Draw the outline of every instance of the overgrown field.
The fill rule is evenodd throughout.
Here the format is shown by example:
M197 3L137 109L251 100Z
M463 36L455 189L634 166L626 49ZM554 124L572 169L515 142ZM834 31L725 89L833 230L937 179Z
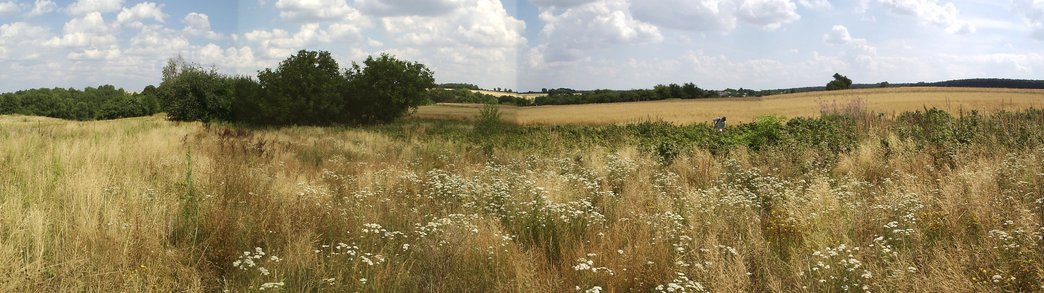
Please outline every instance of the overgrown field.
M708 124L677 126L666 123L645 123L623 126L512 126L487 119L471 122L408 120L385 126L358 129L302 127L254 130L225 125L179 124L152 117L99 122L71 122L41 118L0 116L0 292L100 291L243 291L266 290L352 292L622 292L626 291L801 292L1044 292L1044 111L951 114L933 109L894 115L841 112L814 118L783 119L769 116L716 133Z
M583 124L588 125L634 123L642 121L665 121L682 124L697 123L708 123L715 117L726 116L731 123L750 122L763 115L783 115L789 117L815 117L827 106L861 103L862 108L892 115L934 107L945 110L954 115L973 110L986 111L1018 111L1029 108L1044 108L1044 90L967 88L945 88L915 87L911 88L887 88L813 92L767 96L758 98L727 98L671 100L617 103L525 107L501 106L505 119L516 124ZM420 118L466 120L477 116L482 105L454 104L438 104L421 107L414 116Z

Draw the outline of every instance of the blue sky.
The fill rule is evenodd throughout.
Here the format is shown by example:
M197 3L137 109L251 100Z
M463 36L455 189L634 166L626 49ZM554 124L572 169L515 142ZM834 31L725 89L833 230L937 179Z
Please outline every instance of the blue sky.
M932 81L982 77L1044 79L1044 0L957 1L923 0L505 0L197 0L173 1L98 0L59 1L49 0L0 0L0 92L39 87L80 87L112 84L135 91L160 81L160 71L166 59L176 54L227 73L254 75L258 69L273 67L298 49L329 50L344 67L367 56L384 52L426 64L435 71L437 82L469 82L488 88L500 87L526 91L557 87L622 89L651 87L655 84L693 82L704 88L744 88L765 89L823 85L837 71L859 83Z

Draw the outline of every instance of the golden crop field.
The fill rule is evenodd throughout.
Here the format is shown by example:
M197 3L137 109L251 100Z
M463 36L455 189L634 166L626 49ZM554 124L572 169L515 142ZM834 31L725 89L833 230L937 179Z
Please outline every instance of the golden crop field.
M726 116L730 122L749 122L762 115L780 115L786 117L815 117L826 107L845 107L853 103L861 103L863 108L879 113L893 114L899 112L920 110L926 107L935 107L957 114L962 111L1020 110L1031 107L1044 108L1044 90L990 89L968 88L899 88L865 89L824 92L816 92L780 95L757 98L729 98L686 100L670 100L622 103L544 106L528 107L500 106L502 113L507 121L518 124L615 124L645 121L665 121L682 124L708 122L715 117ZM443 119L469 119L477 115L481 106L464 104L441 104L421 107L413 116L422 118Z

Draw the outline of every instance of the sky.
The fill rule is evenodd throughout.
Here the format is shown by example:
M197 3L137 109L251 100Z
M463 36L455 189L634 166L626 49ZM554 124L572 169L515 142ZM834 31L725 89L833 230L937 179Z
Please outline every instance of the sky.
M1044 0L844 0L265 0L192 0L168 1L104 0L0 0L0 92L43 87L82 87L112 84L133 91L159 84L165 60L176 55L229 74L256 75L257 70L273 67L300 49L330 51L343 68L382 52L425 64L435 72L436 83L461 82L524 91L544 88L607 89L650 88L657 84L692 82L707 89L741 88L768 89L825 85L836 71L859 83L935 81L978 77L1044 79Z

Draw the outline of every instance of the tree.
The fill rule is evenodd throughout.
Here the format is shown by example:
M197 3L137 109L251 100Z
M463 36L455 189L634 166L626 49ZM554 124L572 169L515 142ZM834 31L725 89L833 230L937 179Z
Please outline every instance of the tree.
M230 90L230 78L217 72L215 68L204 68L197 64L186 61L178 55L169 59L163 70L163 79L159 87L152 91L159 101L160 109L168 114L168 119L178 121L205 121L220 120L227 121L231 119L232 105L235 99ZM100 86L98 90L105 91L110 90ZM89 92L93 89L89 88L84 91Z
M347 111L352 114L357 122L367 124L389 122L404 115L409 111L423 104L426 91L434 86L433 73L423 64L399 60L387 54L383 54L377 58L370 56L363 63L364 67L353 62L353 66L346 71L349 99Z
M343 112L346 104L344 77L340 74L340 68L329 52L301 50L296 54L281 62L275 70L266 69L258 73L258 78L261 88L264 92L257 106L261 116L267 118L268 123L280 125L322 125L348 121L351 119Z
M684 97L684 93L682 87L677 84L673 83L669 85L670 98L675 98L675 99Z
M195 121L230 120L232 111L232 106L234 99L229 88L228 78L219 74L213 69L205 69L194 65L183 68L169 80L164 80L158 89L161 104L168 115L168 119L179 121Z
M838 72L833 75L834 80L829 82L826 87L827 91L834 90L838 90L849 89L852 84L851 80L845 76L839 74Z
M683 90L684 94L683 98L699 98L703 96L703 90L698 87L693 83L685 83L682 87L682 92Z
M157 88L153 85L147 85L141 92L142 99L149 115L160 111L159 92Z

